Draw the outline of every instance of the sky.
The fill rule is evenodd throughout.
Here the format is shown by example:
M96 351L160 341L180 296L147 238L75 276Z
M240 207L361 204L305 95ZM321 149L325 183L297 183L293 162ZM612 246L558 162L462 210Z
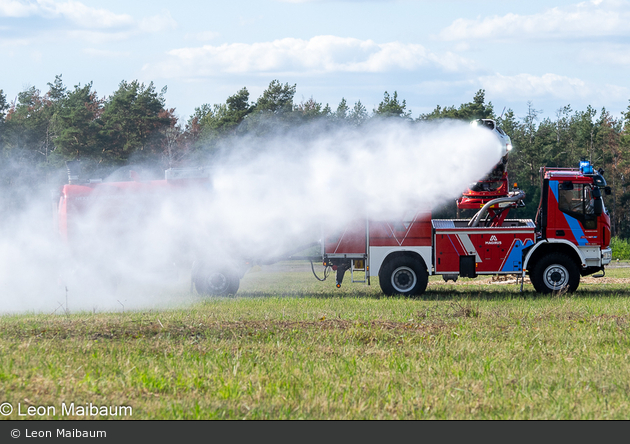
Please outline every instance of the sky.
M630 105L630 2L622 0L563 1L381 0L232 0L198 1L132 0L0 0L0 87L12 102L20 91L33 85L44 92L59 73L67 87L91 82L100 98L112 94L123 80L153 81L158 91L167 85L166 102L184 122L201 104L221 103L245 86L253 102L274 79L297 86L296 103L312 98L335 110L343 96L351 106L359 100L372 112L386 91L404 100L413 117L432 111L436 105L451 106L471 101L477 90L483 89L499 115L504 108L512 109L518 118L525 117L529 100L542 117L554 117L557 110L569 104L575 110L605 107L616 118Z

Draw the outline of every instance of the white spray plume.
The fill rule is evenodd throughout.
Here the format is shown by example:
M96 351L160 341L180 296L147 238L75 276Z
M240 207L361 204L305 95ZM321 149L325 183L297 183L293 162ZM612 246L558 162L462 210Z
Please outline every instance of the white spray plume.
M65 310L66 288L70 297L69 307L72 311L146 308L168 302L163 283L155 278L174 263L186 264L203 254L217 260L246 258L264 260L280 255L295 246L318 240L321 230L339 230L356 219L368 217L381 220L396 220L409 211L434 208L459 195L469 184L485 175L502 155L502 146L491 131L459 122L445 121L421 124L377 119L357 128L308 125L280 134L232 139L221 155L209 161L210 181L203 187L178 186L169 191L147 185L148 192L140 195L127 194L125 204L109 199L93 199L77 225L84 236L70 248L31 222L50 216L34 205L15 217L0 235L0 312ZM110 286L112 278L134 284ZM179 280L180 295L186 289Z

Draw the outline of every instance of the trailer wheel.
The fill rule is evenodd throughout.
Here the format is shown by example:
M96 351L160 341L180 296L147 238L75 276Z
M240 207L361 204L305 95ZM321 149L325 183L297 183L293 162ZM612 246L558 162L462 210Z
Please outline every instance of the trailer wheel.
M199 294L207 295L220 296L233 295L237 293L240 282L239 277L232 271L227 268L217 268L198 266L193 268L193 281L196 289Z
M580 274L578 266L570 257L560 253L555 253L542 257L534 266L530 277L533 285L537 292L547 294L566 288L568 292L573 292L578 289L580 278Z
M425 291L428 284L428 274L426 268L422 262L416 258L405 256L398 256L389 260L384 264L379 273L379 282L383 293L390 296L395 295L413 296L421 294Z

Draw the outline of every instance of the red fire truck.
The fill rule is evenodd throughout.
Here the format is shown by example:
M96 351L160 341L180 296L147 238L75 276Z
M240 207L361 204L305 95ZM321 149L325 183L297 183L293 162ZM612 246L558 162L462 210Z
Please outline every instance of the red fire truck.
M602 193L610 194L601 170L596 172L588 161L581 161L578 169L558 168L542 168L540 172L542 195L535 221L505 218L510 209L523 205L524 193L518 190L508 191L507 152L512 147L509 138L491 119L473 122L493 130L506 147L506 152L502 159L484 179L472 185L456 203L460 209L478 208L478 212L470 219L434 220L429 211L420 211L396 221L360 220L333 236L326 237L322 245L323 265L336 271L336 286L340 287L346 272L362 271L368 284L371 277L377 276L384 294L419 295L426 290L429 275L442 275L445 280L456 280L458 276L472 278L482 275L514 274L522 278L528 274L536 291L546 293L565 289L572 293L578 288L580 277L604 271L604 266L611 261L610 236L610 219L604 207Z

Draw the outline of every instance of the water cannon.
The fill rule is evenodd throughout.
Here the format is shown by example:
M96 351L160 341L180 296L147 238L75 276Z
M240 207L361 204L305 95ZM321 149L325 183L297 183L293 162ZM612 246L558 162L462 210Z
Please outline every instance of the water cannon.
M477 119L470 122L470 125L474 127L481 126L481 127L485 127L491 130L495 130L497 126L495 121L491 119Z
M506 156L513 148L510 137L500 128L494 120L490 119L477 119L470 122L471 127L482 127L494 132L498 138L504 150L502 153L502 156Z
M490 201L499 198L506 197L510 194L507 170L508 158L508 154L512 148L510 137L491 119L477 119L470 122L471 127L481 127L493 132L502 147L501 157L496 165L482 179L470 184L468 189L462 193L462 197L457 200L457 205L458 209L473 209L478 210Z

